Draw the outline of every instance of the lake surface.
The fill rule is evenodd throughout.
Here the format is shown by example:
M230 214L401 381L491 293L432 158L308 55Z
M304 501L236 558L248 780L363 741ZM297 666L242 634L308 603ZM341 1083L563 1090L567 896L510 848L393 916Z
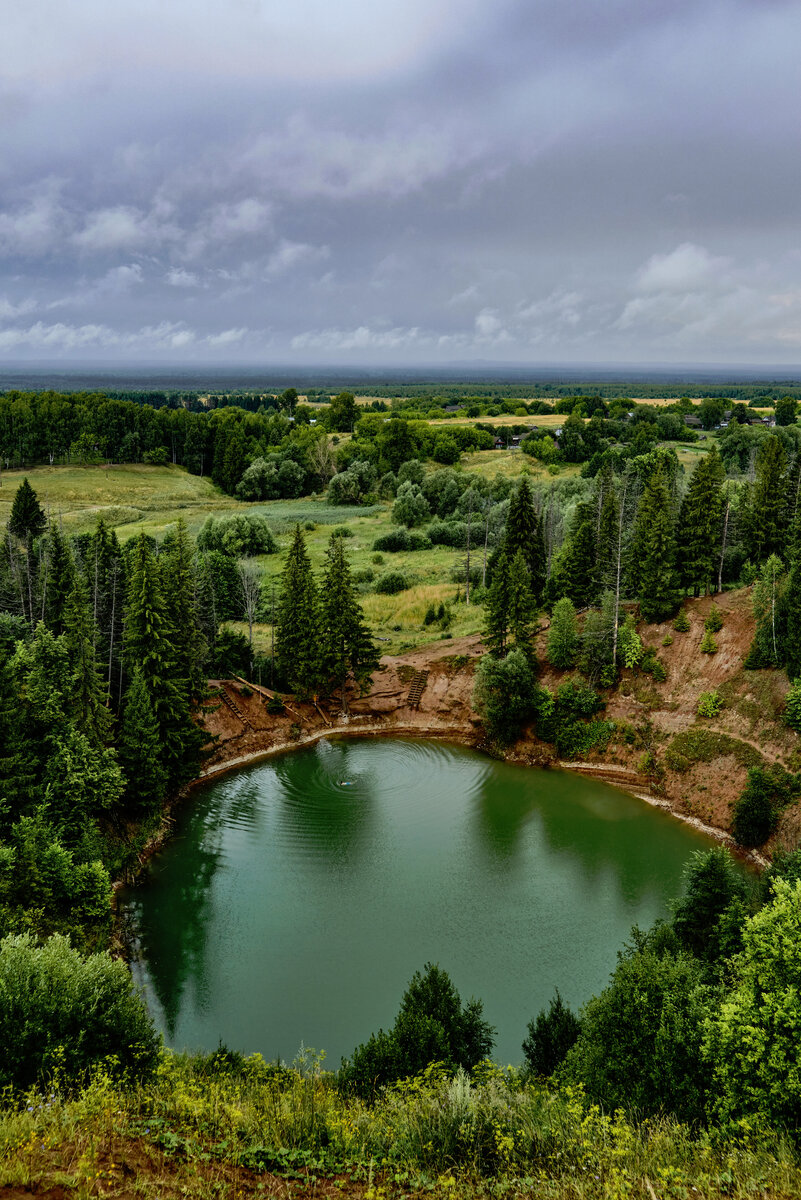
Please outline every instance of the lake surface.
M213 1050L221 1040L230 1048L291 1060L303 1044L326 1050L330 1068L375 1030L391 1026L409 978L429 960L448 970L462 997L483 999L485 1017L498 1029L495 1060L518 1063L527 1021L549 1002L555 988L575 1008L604 986L633 923L646 926L667 912L667 902L680 891L682 868L694 850L709 848L711 841L663 812L605 785L575 774L510 766L463 748L422 741L332 739L233 773L195 792L178 819L175 837L152 863L148 881L124 897L142 955L133 969L169 1046Z

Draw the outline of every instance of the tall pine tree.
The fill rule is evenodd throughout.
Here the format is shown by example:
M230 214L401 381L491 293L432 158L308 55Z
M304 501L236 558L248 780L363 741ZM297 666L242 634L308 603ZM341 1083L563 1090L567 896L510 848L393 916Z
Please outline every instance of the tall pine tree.
M682 589L698 596L702 589L707 595L712 588L717 574L722 536L723 483L725 478L725 470L716 446L702 458L696 467L680 509L677 528L677 563Z
M307 696L316 695L320 682L321 658L319 600L304 539L298 524L291 545L288 551L282 577L281 593L276 615L275 638L275 653L278 670L291 691Z
M77 728L95 745L103 745L108 741L112 717L105 704L107 693L96 651L97 630L89 607L88 591L81 576L77 573L64 610L65 641L71 670L69 693L72 719Z
M505 546L510 563L518 551L522 553L524 561L529 573L531 595L536 604L541 601L546 579L547 562L541 520L534 503L533 496L528 479L524 476L511 496L504 538Z
M320 590L320 632L321 676L327 687L339 686L342 710L347 713L347 688L349 677L354 679L362 694L371 684L371 672L378 666L378 656L351 578L350 570L344 551L344 538L332 533L328 548L325 568Z
M639 503L632 549L632 574L636 582L637 597L642 615L647 622L663 621L675 609L678 598L678 581L675 568L676 548L673 513L669 487L661 468L650 478Z
M164 796L166 784L166 772L160 761L159 727L141 670L136 668L126 693L118 742L118 758L126 778L125 802L128 807L149 813L156 812Z
M16 491L8 523L8 528L15 536L24 541L29 537L36 538L44 532L46 525L46 518L36 495L26 476Z
M786 458L779 438L772 434L764 443L757 458L755 482L752 486L745 524L747 553L754 564L765 562L771 554L782 554L786 533L785 523L786 503Z

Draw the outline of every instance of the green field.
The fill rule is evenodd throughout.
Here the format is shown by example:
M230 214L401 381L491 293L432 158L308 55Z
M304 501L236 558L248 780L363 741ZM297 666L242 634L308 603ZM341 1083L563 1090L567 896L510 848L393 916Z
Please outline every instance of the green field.
M450 604L453 620L447 631L455 638L480 631L482 620L482 607L454 602L460 587L451 575L463 558L462 552L448 547L436 547L424 552L384 553L377 563L372 547L376 538L392 529L390 502L367 508L330 506L323 497L245 504L225 495L207 478L200 478L174 466L123 465L104 467L43 467L3 473L0 489L0 524L7 521L14 495L23 477L27 477L47 512L62 519L67 531L74 534L90 530L101 515L123 541L142 532L160 538L180 516L195 535L207 516L247 510L266 517L283 550L297 521L303 526L314 569L321 569L332 528L346 525L353 535L347 539L347 552L354 572L372 572L373 578L360 582L365 612L384 653L396 653L442 637L442 627L422 625L429 605ZM468 468L493 475L492 465L515 475L529 461L519 452L485 452L489 461L480 464L468 463ZM387 572L402 571L411 586L394 596L373 593L375 581ZM260 557L266 585L282 572L283 554ZM258 647L268 648L270 633L269 625L261 625L253 633Z

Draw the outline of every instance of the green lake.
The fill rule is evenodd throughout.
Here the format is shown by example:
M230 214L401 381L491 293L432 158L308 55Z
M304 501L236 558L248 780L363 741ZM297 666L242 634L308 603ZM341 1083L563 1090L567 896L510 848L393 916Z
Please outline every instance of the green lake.
M331 739L232 773L194 792L177 819L175 836L152 863L147 880L123 899L140 951L133 970L169 1046L212 1049L219 1045L292 1061L301 1044L325 1050L330 1068L378 1028L391 1025L412 972L432 960L448 971L464 999L482 998L486 1018L497 1028L496 1061L518 1063L527 1022L558 990L575 1008L604 986L633 924L648 926L680 890L682 869L693 851L710 847L711 841L665 813L608 786L575 774L504 765L467 749L427 741Z

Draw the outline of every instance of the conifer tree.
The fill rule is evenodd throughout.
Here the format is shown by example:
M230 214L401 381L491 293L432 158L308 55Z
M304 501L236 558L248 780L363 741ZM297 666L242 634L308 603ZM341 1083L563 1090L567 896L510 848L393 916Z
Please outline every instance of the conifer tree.
M791 679L798 679L801 674L801 556L796 555L789 572L784 600L785 635L784 656L788 674Z
M491 654L500 658L507 654L510 629L510 564L506 547L503 543L493 570L491 584L488 590L485 605L485 627L483 633L483 639Z
M531 661L534 656L532 642L534 621L536 609L534 599L526 584L530 577L529 571L522 552L518 550L509 564L508 583L509 604L508 613L510 641L513 649L521 649Z
M620 506L614 486L610 481L603 489L598 518L597 550L595 579L598 592L615 587L617 562L617 554L620 531Z
M354 587L344 549L344 539L332 533L328 548L325 568L320 590L320 632L321 678L330 687L339 685L343 712L347 712L347 684L350 677L355 680L361 693L368 689L372 679L371 673L378 665L377 652Z
M749 558L755 563L762 563L773 553L781 555L784 545L786 531L784 522L786 509L786 458L780 440L774 434L766 440L757 458L756 477L751 492L746 519L746 536Z
M589 505L580 505L573 517L571 530L556 557L549 586L550 593L554 596L568 596L578 608L584 608L593 602L597 594L596 530L592 511Z
M75 582L75 562L70 544L57 522L51 520L48 526L43 565L40 577L42 597L42 618L50 629L57 635L63 632L67 601Z
M124 560L115 532L108 529L101 517L92 535L84 561L85 574L90 595L90 603L98 634L97 648L99 660L103 665L109 702L116 707L121 697L122 667L121 657L122 643L121 632L126 590Z
M200 626L196 598L196 584L193 548L185 522L179 517L175 531L159 560L159 570L166 610L171 628L170 639L175 667L175 683L183 689L187 699L199 693L203 687L202 663L206 652L206 644Z
M573 666L579 649L579 638L576 619L576 610L569 597L562 597L554 607L547 642L547 657L550 664L559 670L566 670Z
M528 479L524 476L511 496L504 540L510 563L519 550L522 554L529 573L531 596L538 604L541 599L546 579L546 555L541 520L534 504L533 496Z
M127 806L150 812L156 811L164 796L166 784L166 774L160 759L159 727L141 670L136 668L126 694L118 742L118 758L127 780L125 798Z
M319 631L320 627L319 602L310 562L301 530L298 523L284 566L281 593L276 615L275 642L276 665L291 691L304 695L315 695L319 686L321 661Z
M683 591L692 589L695 596L703 589L708 595L717 572L722 534L723 483L725 478L725 472L717 447L713 445L712 450L698 463L681 506L677 528L677 541L678 547L677 564Z
M196 775L198 755L204 738L192 721L185 689L175 678L176 667L170 637L171 627L164 600L159 569L146 535L140 535L135 544L131 560L125 621L124 644L127 670L131 676L139 668L157 719L162 750L161 759L167 771L170 787Z
M76 574L64 611L65 640L71 671L69 694L71 719L77 728L95 745L102 745L108 740L112 718L105 704L106 690L96 652L96 628L90 611L87 589L81 576Z
M35 493L26 476L19 486L14 498L8 523L9 531L22 540L30 537L34 538L40 536L46 528L46 518Z
M637 513L632 566L637 585L637 595L642 615L649 622L661 621L673 611L677 602L677 578L675 568L676 547L672 509L668 485L660 468L650 479L642 495Z

